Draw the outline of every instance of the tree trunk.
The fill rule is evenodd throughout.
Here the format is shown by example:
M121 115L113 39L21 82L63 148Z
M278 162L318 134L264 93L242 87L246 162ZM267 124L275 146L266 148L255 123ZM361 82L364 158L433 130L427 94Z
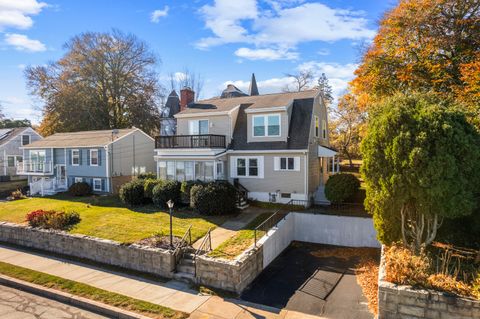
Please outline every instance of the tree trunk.
M427 246L432 243L436 236L439 227L441 223L439 222L437 214L428 215L418 212L414 203L404 203L401 208L401 228L402 240L405 246L411 249L417 255Z

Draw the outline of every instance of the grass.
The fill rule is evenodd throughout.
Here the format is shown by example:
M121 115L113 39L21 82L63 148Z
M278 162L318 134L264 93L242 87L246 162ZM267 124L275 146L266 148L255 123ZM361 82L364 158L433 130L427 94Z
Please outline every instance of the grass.
M263 213L258 216L252 221L243 229L238 231L237 234L219 245L218 247L209 253L210 257L218 258L233 259L244 251L254 243L254 229L265 220L273 214L269 213ZM260 239L264 234L263 230L257 233L257 239Z
M129 297L97 288L81 283L21 267L6 263L0 261L0 273L4 275L25 281L42 286L62 291L117 307L145 315L154 318L162 319L166 318L177 319L186 318L187 314L165 307Z
M151 205L139 207L128 207L122 204L116 196L104 196L72 197L65 194L50 197L38 198L31 198L20 200L0 203L0 221L6 221L16 223L24 223L26 214L36 209L70 211L77 211L80 215L81 221L68 232L113 240L123 243L132 243L159 233L166 235L169 231L169 214ZM192 242L204 236L210 227L214 227L224 222L229 217L221 216L202 216L192 212L174 210L173 226L173 235L181 238L188 228L192 224Z

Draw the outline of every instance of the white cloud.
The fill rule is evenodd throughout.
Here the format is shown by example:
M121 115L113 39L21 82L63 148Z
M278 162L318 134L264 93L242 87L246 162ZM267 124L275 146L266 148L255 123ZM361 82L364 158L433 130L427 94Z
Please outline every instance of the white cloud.
M332 8L320 3L305 3L301 0L264 0L269 4L271 9L266 8L260 9L256 0L235 1L223 0L216 0L213 5L205 5L200 10L205 21L205 27L212 32L213 36L200 39L196 44L198 48L206 49L213 46L231 43L246 43L254 45L255 49L241 48L243 54L259 60L263 55L266 60L272 60L273 49L283 48L284 52L295 52L296 46L302 43L316 41L331 42L344 39L359 40L371 39L376 32L368 27L368 20L364 17L365 13L360 11ZM298 58L298 54L289 55L289 60ZM272 52L266 52L269 48Z
M317 51L317 54L323 56L329 55L330 53L331 52L327 49L321 49Z
M21 29L26 29L30 28L33 24L33 19L29 16L39 14L43 8L47 6L47 4L43 2L39 2L36 0L0 0L0 31L8 27L16 28Z
M46 46L38 40L29 39L26 35L18 34L6 34L5 37L5 42L9 45L13 46L16 50L22 51L37 52L45 51L46 50Z
M169 7L167 6L165 6L164 9L160 10L156 10L152 12L151 16L150 21L154 23L158 23L160 20L160 18L165 17L167 16L169 11Z
M235 55L241 58L252 60L267 60L271 61L276 60L290 60L298 58L298 53L296 52L280 49L267 48L263 49L252 49L243 47L236 50Z

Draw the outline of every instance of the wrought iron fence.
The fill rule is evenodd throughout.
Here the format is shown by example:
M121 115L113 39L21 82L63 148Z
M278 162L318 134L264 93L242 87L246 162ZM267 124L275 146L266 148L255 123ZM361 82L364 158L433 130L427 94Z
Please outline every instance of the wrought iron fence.
M277 225L280 221L284 219L287 214L286 213L282 213L281 210L277 210L277 211L259 225L254 229L254 244L256 248L257 242L261 237L264 234Z

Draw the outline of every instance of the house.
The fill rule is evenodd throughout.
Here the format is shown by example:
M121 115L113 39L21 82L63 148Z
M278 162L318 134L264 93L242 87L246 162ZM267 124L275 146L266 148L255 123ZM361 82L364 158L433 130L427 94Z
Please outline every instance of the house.
M156 137L155 154L158 178L163 179L214 181L212 180L228 180L251 199L267 202L289 203L293 200L308 205L313 199L318 202L325 202L323 187L330 174L338 171L338 158L335 151L329 147L329 140L327 110L320 92L316 90L260 95L253 75L248 95L230 84L220 97L198 101L194 101L194 92L189 88L183 88L180 93L179 112L173 115L176 120L176 134L169 136L160 136Z
M22 127L16 128L0 129L0 180L7 180L13 177L17 177L16 166L23 161L23 153L20 147L25 146L31 143L42 139L42 136L30 127Z
M61 133L54 134L43 139L22 147L24 161L18 167L18 174L28 176L31 195L40 194L40 195L51 194L67 190L71 185L77 182L85 182L92 186L93 193L116 193L122 184L132 179L132 177L141 173L154 171L155 165L152 155L154 148L154 139L138 128L126 129Z

